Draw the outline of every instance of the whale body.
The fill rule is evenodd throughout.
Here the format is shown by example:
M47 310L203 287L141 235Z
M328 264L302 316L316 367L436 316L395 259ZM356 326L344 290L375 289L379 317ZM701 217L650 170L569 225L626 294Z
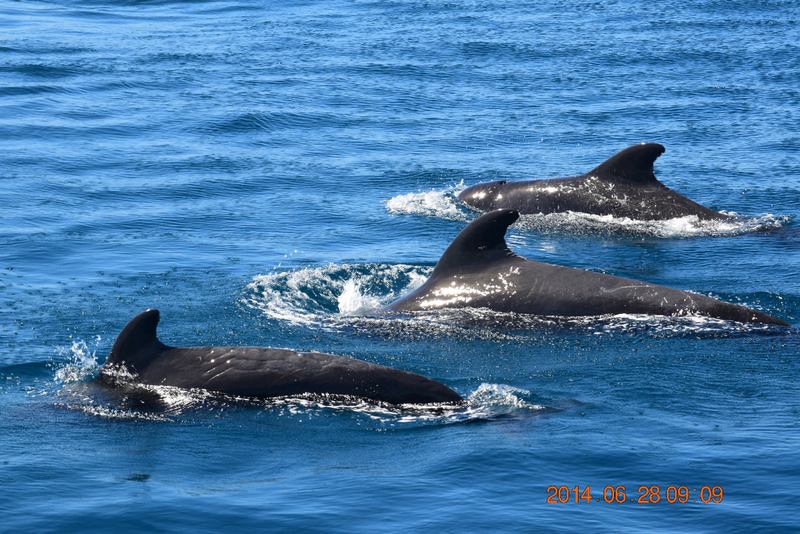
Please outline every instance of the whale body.
M158 309L150 309L134 317L124 328L114 344L101 372L99 379L113 384L120 369L132 375L135 380L143 384L171 386L190 389L197 388L233 395L264 398L314 394L350 395L395 404L462 403L463 399L447 386L417 374L349 358L314 352L297 352L292 350L256 347L169 347L159 341L156 331L160 316Z
M644 143L626 148L584 175L573 177L512 182L498 181L478 184L467 188L458 195L459 199L470 206L485 211L504 208L515 210L523 214L546 214L570 211L640 220L663 220L694 215L701 220L729 220L733 218L705 207L673 191L656 179L653 170L653 163L665 150L662 145L654 143Z
M518 212L511 210L496 210L481 216L465 227L445 251L428 280L415 291L385 307L383 311L418 311L445 308L486 308L496 311L551 316L595 316L613 314L640 314L674 316L697 315L742 322L787 325L784 321L758 311L689 292L625 278L529 260L509 251L504 238L507 228L519 218Z

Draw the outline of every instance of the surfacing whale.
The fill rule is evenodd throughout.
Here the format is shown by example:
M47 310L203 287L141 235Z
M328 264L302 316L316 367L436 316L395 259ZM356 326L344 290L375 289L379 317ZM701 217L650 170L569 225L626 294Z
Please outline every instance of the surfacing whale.
M518 212L511 210L496 210L481 216L466 226L445 251L428 280L415 291L385 307L382 311L418 311L445 308L485 308L501 312L513 312L546 316L596 316L614 314L639 314L673 316L697 315L748 323L763 323L789 326L784 321L758 311L689 292L625 278L529 260L509 251L504 238L507 228L519 218Z
M619 152L594 169L583 175L574 177L511 182L497 181L474 185L459 193L458 198L470 206L485 211L504 208L515 210L523 214L546 214L570 211L638 220L663 220L694 215L701 220L729 220L733 218L705 207L671 190L656 179L653 169L653 163L665 150L662 145L654 143L644 143L629 147Z
M463 399L447 386L420 375L354 359L315 352L300 353L292 350L255 347L168 347L158 340L156 330L160 316L158 309L150 309L134 317L124 328L114 344L98 379L114 385L120 372L132 375L134 380L144 384L203 389L232 395L264 398L316 394L350 395L395 404L462 403Z

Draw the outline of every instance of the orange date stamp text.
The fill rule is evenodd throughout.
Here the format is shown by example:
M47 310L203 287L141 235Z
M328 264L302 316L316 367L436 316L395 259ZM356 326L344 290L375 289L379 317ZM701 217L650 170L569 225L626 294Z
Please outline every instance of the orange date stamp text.
M668 486L665 490L656 485L650 486L642 485L637 488L638 496L627 496L626 487L621 485L616 486L606 485L602 492L602 496L592 495L590 486L581 487L575 486L571 488L565 485L559 486L552 485L547 488L547 503L588 503L592 502L621 503L632 502L640 504L654 504L664 501L668 503L687 503L691 502L714 503L720 503L723 498L723 490L721 486L703 486L699 487L679 486Z

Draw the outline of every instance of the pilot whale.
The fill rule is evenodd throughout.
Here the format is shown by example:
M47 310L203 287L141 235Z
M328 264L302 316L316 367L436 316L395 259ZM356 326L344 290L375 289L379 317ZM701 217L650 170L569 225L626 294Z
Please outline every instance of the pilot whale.
M656 179L653 169L653 162L666 150L662 145L654 143L644 143L629 147L619 152L588 173L574 177L511 182L505 181L496 181L474 185L461 192L457 197L470 206L485 211L504 208L515 210L523 214L546 214L570 211L638 220L663 220L694 215L701 220L729 220L733 218L705 207L673 191Z
M763 323L789 326L784 321L758 311L689 292L625 278L529 260L510 252L504 239L507 228L519 218L518 212L511 210L496 210L483 215L466 226L445 251L427 281L416 290L385 307L382 311L416 311L446 308L486 308L501 312L512 312L548 316L595 316L613 314L640 314L674 316L697 315L748 323Z
M463 399L447 386L420 375L354 359L315 352L297 352L292 350L255 347L169 347L159 341L156 331L160 316L158 309L150 309L139 314L126 325L115 342L98 378L104 382L114 384L120 372L132 375L136 381L144 384L203 389L232 395L264 398L297 395L306 393L348 395L396 404L462 403Z

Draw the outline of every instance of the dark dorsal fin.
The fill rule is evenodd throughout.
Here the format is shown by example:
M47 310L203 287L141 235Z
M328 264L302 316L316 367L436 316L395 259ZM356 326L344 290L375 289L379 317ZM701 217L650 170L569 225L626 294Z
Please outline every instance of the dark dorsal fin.
M105 365L119 365L124 364L131 372L140 372L156 357L162 352L169 348L158 340L156 331L160 316L158 309L149 309L134 317L122 330L112 348Z
M644 185L662 185L655 177L653 170L653 162L666 150L662 145L655 143L643 143L626 148L619 152L588 173L586 174L604 179L622 179Z
M437 264L431 277L444 274L448 274L452 271L477 262L492 261L509 256L513 254L508 248L504 238L507 228L519 218L519 212L512 210L496 210L485 214L473 221L462 230L446 250Z

